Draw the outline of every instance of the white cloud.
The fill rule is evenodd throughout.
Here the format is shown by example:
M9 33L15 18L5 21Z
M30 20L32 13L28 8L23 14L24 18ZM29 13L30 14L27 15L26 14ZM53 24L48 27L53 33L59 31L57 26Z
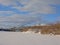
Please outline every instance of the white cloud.
M3 26L3 27L6 26L13 26L22 25L26 24L26 25L32 22L33 24L33 22L36 23L38 22L36 21L40 21L40 15L36 16L38 15L24 15L14 14L14 15L3 17L5 16L1 16L0 19L0 27Z
M54 13L55 10L54 9L51 5L50 7L51 3L53 5L60 4L60 0L0 0L0 3L7 6L12 5L12 7L23 11L31 11L33 13L44 13L42 14ZM15 1L18 1L20 4L25 5L23 7L16 5L19 4Z
M7 15L16 14L12 11L0 11L0 17L3 16Z
M3 17L5 16L0 17L0 22L11 22L13 23L20 22L18 23L23 22L35 21L39 18L38 17L37 15L22 15L14 14L14 15Z
M53 5L60 4L60 2L59 4L60 0L18 0L14 1L16 0L0 0L0 4L2 4L6 6L8 6L12 5L11 9L12 8L17 9L21 11L30 11L30 13L26 15L24 14L17 14L12 11L0 11L0 23L1 27L3 25L11 25L22 24L31 22L35 22L35 23L39 21L40 19L40 15L37 14L45 14L54 13L55 11L54 7L50 6ZM20 3L25 6L21 7L21 5L18 6L18 3L16 1L18 1ZM5 14L10 15L8 16L4 16ZM2 15L3 15L3 16L2 17Z

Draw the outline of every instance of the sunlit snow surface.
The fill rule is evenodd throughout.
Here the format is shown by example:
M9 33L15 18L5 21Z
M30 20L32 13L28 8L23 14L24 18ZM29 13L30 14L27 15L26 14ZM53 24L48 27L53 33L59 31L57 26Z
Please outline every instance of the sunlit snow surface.
M34 33L30 32L32 33L28 32L29 33L25 32L0 32L0 45L60 45L60 36L58 35L45 35Z

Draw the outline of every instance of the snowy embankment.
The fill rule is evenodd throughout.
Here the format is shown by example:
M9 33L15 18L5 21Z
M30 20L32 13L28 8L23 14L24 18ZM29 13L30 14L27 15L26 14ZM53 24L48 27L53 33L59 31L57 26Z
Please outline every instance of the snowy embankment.
M53 36L55 35L43 35L35 33L30 33L18 32L0 32L0 45L60 45L60 36L59 35Z

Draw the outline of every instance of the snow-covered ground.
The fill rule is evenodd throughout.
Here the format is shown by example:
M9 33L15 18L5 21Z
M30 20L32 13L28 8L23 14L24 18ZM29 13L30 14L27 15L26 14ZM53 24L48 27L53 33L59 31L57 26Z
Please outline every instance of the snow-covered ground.
M55 35L44 35L32 33L28 33L16 32L0 32L0 45L60 45L60 36L59 35L53 36Z

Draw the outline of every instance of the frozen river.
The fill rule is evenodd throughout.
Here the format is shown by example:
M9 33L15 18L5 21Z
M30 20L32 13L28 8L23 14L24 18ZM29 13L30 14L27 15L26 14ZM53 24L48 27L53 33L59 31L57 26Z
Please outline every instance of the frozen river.
M28 33L16 32L0 32L0 45L60 45L60 36L59 35L53 36L55 35L44 35L32 33Z

